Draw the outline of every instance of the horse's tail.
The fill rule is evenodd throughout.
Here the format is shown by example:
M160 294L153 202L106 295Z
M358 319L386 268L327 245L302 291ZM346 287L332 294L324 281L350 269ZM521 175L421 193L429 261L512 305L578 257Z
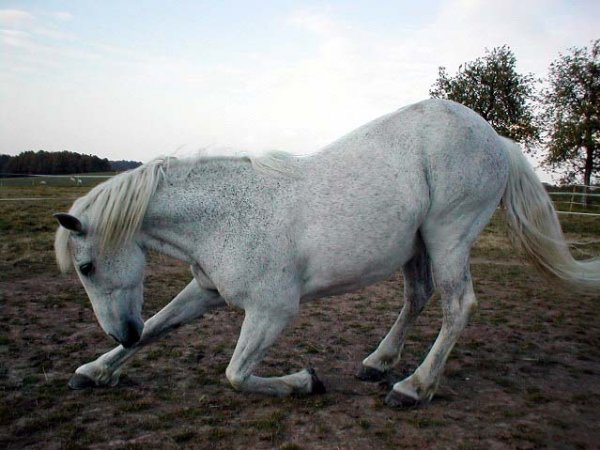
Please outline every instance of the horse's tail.
M509 158L509 175L506 189L502 201L505 210L509 231L509 236L514 245L524 250L527 257L542 273L571 287L582 290L600 290L600 258L579 261L574 259L563 235L556 211L549 196L524 155L519 145L508 139L504 138Z

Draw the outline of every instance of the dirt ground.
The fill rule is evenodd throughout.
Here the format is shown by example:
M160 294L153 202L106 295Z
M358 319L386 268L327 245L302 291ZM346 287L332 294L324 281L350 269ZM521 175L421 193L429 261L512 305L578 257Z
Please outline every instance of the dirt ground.
M51 229L43 229L44 237L25 256L9 254L11 228L1 237L3 253L0 284L0 448L26 448L163 448L338 449L425 448L477 449L532 448L600 448L600 351L599 296L558 290L517 259L507 243L492 226L475 249L472 270L480 306L451 355L438 393L430 405L397 411L383 404L391 383L415 370L433 342L441 324L439 300L434 298L409 335L401 364L385 383L365 383L353 377L362 359L373 350L395 319L402 303L402 279L399 275L358 292L309 303L262 363L259 373L278 375L313 366L328 389L325 395L285 398L271 398L234 392L223 374L233 350L243 315L239 310L221 310L179 330L139 353L127 367L118 387L70 392L66 382L78 366L99 356L114 346L98 327L86 296L74 275L60 276L51 261L51 252L39 253L36 248L51 248ZM188 268L165 258L155 258L146 277L146 318L189 282Z

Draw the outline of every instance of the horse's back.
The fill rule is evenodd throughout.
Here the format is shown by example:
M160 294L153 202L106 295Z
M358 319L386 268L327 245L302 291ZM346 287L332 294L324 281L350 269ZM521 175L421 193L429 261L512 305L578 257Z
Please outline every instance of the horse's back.
M398 205L405 197L414 208L425 207L434 214L443 206L460 202L479 201L480 197L497 197L504 189L508 173L508 159L503 141L488 123L471 109L454 102L436 99L430 99L404 108L379 118L353 131L327 147L315 159L318 176L322 178L329 188L341 188L345 191L359 190L366 196L381 196L385 191L395 196Z
M424 224L438 220L448 222L464 213L497 204L504 190L508 165L501 140L491 127L474 112L456 103L438 100L428 100L402 109L368 123L328 146L305 163L306 179L301 201L304 220L302 228L301 251L312 264L308 277L318 277L318 284L327 284L336 280L358 280L358 284L364 284L398 270L414 254L417 233Z
M384 203L389 202L404 213L410 211L418 216L420 208L437 211L439 206L471 199L477 200L483 190L484 197L490 193L495 197L504 190L508 172L508 161L503 141L486 121L470 109L450 101L431 99L404 108L379 118L353 131L326 147L313 158L309 158L305 167L307 178L306 198L314 206L322 201L328 210L332 202L344 206L356 206L347 204L361 198L365 212L382 206L380 200Z

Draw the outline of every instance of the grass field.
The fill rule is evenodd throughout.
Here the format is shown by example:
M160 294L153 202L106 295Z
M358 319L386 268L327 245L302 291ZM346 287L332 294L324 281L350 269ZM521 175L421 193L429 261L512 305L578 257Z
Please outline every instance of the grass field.
M325 395L278 399L237 393L228 385L223 372L231 355L243 316L236 310L221 310L181 329L137 355L125 371L119 387L69 392L66 384L74 369L113 347L110 339L99 329L84 291L73 274L61 276L55 266L52 243L56 226L50 214L67 210L72 201L89 187L0 186L0 198L48 197L68 200L0 202L0 395L0 448L255 448L306 449L455 448L470 449L511 448L598 448L600 441L600 347L599 296L556 289L522 261L506 240L503 221L495 217L474 248L472 271L480 306L451 355L437 396L430 405L416 409L392 410L382 403L391 383L415 369L434 340L442 319L438 300L435 296L409 335L402 363L386 382L377 384L359 382L353 375L361 360L377 345L395 319L401 304L402 280L399 275L358 292L305 304L298 318L269 353L258 371L263 374L281 374L309 366L315 367L329 390ZM156 311L189 282L189 269L174 261L153 254L146 277L145 318ZM580 243L574 251L579 258L600 255L600 217L561 216L567 237Z
M108 178L115 175L115 172L105 172L101 173L92 173L55 176L36 176L26 177L0 178L0 195L4 187L5 188L34 187L38 187L42 188L47 187L91 187Z

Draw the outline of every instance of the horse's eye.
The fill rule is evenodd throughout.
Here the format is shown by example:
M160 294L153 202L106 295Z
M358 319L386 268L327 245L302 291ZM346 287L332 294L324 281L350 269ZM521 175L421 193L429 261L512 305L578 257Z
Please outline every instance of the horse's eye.
M92 262L81 265L79 268L81 273L85 276L89 276L93 271L94 267L92 263L90 263Z

